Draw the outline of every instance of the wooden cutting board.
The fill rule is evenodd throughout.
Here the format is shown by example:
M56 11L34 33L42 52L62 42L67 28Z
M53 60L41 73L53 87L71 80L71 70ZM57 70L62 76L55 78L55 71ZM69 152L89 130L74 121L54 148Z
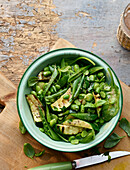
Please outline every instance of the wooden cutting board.
M16 103L16 92L17 90L13 83L10 81L0 72L0 103L5 106L5 107L1 114L0 115L0 169L3 170L8 170L12 169L15 170L19 170L26 169L25 165L29 168L45 164L58 162L65 161L71 161L75 159L81 158L90 153L91 150L86 150L81 152L73 153L66 153L53 150L46 147L40 144L27 133L24 135L21 134L19 130L19 117L17 112ZM126 156L126 157L119 158L111 161L110 163L106 162L98 165L91 166L91 167L83 168L81 169L94 170L96 167L96 170L105 170L109 169L114 170L129 170L130 168L130 156ZM130 88L122 82L121 81L121 85L123 90L124 102L123 109L121 117L126 117L129 121L130 119ZM124 150L129 151L130 151L130 138L128 138L125 132L120 128L118 124L114 130L118 135L123 136L125 135L126 137L122 139L120 143L110 151ZM23 144L29 142L35 149L36 152L43 151L41 150L45 149L45 154L41 157L37 157L32 160L24 155L23 148ZM74 47L72 44L65 40L61 39L59 39L54 46L52 50L60 48ZM102 152L106 152L107 150L103 148L104 141L102 143L98 145L102 148L98 149Z

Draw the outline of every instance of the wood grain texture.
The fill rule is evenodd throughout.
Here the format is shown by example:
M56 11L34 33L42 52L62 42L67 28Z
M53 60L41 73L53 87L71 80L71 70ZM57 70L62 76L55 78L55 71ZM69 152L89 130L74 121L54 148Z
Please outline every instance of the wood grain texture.
M84 157L86 155L91 155L91 150L86 150L81 152L75 153L66 153L53 150L46 147L40 144L35 140L27 133L24 135L21 134L18 127L19 121L19 120L16 107L16 89L14 85L0 72L0 95L1 93L0 100L6 106L0 115L0 138L1 142L0 147L0 169L3 170L21 170L26 169L25 166L29 168L42 165L45 164L58 162L65 161L72 161L72 160ZM113 160L109 163L107 162L99 165L95 165L90 167L84 168L81 169L86 170L102 170L106 169L119 170L120 167L121 169L122 170L129 170L130 168L130 164L129 160L130 156L125 156L127 157L124 157ZM124 104L123 108L122 117L126 117L129 121L130 119L129 111L130 109L130 89L128 86L121 82L124 98ZM23 144L29 142L35 149L36 152L38 152L44 149L45 149L45 153L42 157L31 159L26 157L23 152ZM124 137L121 141L117 146L112 149L111 150L111 151L120 150L125 150L130 151L130 142L128 137ZM59 40L54 47L55 47L56 50L59 46L60 48L67 47L74 47L72 44L68 43L62 39L59 39ZM117 125L113 132L115 132L121 136L126 136L125 132ZM101 147L99 150L102 152L106 152L107 150L103 148L104 140L102 143L97 146ZM5 93L1 91L3 91L4 89ZM6 89L4 88L7 87Z
M120 17L125 7L129 2L129 0L64 0L66 1L57 0L0 0L0 70L17 86L21 77L25 70L30 64L32 61L51 49L51 48L58 39L59 38L63 38L73 43L76 47L91 51L98 55L110 64L120 79L121 80L128 85L130 85L130 53L122 48L119 44L116 38L116 32L120 21Z

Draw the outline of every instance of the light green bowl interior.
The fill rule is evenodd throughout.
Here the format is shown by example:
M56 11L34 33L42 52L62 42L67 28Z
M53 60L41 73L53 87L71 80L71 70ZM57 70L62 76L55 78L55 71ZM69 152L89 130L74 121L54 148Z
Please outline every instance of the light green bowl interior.
M116 125L120 117L122 109L123 101L121 86L117 77L109 65L100 58L97 56L89 52L83 50L70 48L66 48L68 49L61 49L57 50L47 53L40 57L36 60L28 67L23 76L21 80L18 88L17 97L17 107L19 115L23 123L27 130L33 138L34 138L39 142L44 145L48 147L59 151L70 152L75 152L80 151L91 148L92 147L100 143L101 142L112 132ZM28 104L25 97L25 94L29 94L31 90L28 86L27 83L28 78L32 76L36 76L43 68L49 64L55 63L60 61L63 57L66 58L71 58L80 57L78 56L83 56L89 58L99 65L104 67L106 74L107 78L107 82L110 82L110 77L108 73L107 68L110 68L111 71L116 85L119 87L120 95L119 102L120 108L117 115L110 121L103 126L102 127L96 137L92 142L84 144L73 145L70 143L55 141L50 138L39 130L34 123Z

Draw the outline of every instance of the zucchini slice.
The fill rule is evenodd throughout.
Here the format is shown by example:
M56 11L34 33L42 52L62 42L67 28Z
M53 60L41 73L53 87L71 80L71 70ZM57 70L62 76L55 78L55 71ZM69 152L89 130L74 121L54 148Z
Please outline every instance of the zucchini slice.
M73 126L76 127L74 126L78 127L90 129L93 129L91 125L91 124L88 123L88 122L78 119L69 119L70 120L66 120L64 123L63 121L63 125L68 125Z
M71 102L68 101L70 100L72 96L71 92L71 88L70 88L65 92L67 93L65 93L57 100L52 104L51 105L51 106L54 111L56 107L57 111L62 111L62 108L65 107L67 108L68 107L71 105ZM64 99L64 96L68 94L69 96L69 98L68 99Z
M57 124L56 126L59 131L63 134L68 135L75 135L81 132L82 132L83 128L82 127L78 127L65 125Z
M42 121L40 115L39 111L38 106L41 107L42 111L44 114L45 115L42 104L36 96L32 94L28 94L27 96L26 94L26 98L30 107L31 112L33 116L34 122L41 122Z

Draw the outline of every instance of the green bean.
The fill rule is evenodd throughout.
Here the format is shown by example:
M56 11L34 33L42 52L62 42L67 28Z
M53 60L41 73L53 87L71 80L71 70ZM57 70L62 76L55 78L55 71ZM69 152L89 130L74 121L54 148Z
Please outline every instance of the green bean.
M50 126L52 127L57 123L56 119L52 119L50 122Z
M93 67L89 69L90 74L92 74L100 70L104 69L104 68L100 66L95 66L97 67Z
M43 124L45 121L46 127L44 124L44 127L46 131L47 134L54 140L59 140L57 141L61 140L57 134L51 129L44 116L42 112L42 110L39 106L38 109L39 107L39 111ZM49 130L49 134L48 132Z
M92 121L97 119L97 114L89 113L71 113L70 115L80 119L83 120L88 121Z
M49 89L51 85L54 81L56 78L58 74L58 72L56 68L56 66L50 80L49 79L49 83L47 85L45 90L44 91L43 95L44 97L46 93Z
M88 93L87 95L86 93L85 100L89 102L92 101L93 97L94 96L90 93Z
M74 99L75 98L79 95L80 91L81 88L84 80L85 75L83 75L81 80L76 91L74 95Z
M73 84L72 91L72 97L70 101L72 101L74 97L76 91L78 87L79 82L81 78L82 77L78 77L74 82Z
M47 105L46 106L46 115L47 121L49 124L52 118L50 117L52 117L50 111L49 113L49 109Z
M65 93L67 90L67 88L64 89L56 93L45 97L45 99L49 99L58 97Z
M84 67L83 67L79 69L76 73L74 73L69 77L68 82L72 82L73 81L77 78L86 70L91 66L89 65Z

